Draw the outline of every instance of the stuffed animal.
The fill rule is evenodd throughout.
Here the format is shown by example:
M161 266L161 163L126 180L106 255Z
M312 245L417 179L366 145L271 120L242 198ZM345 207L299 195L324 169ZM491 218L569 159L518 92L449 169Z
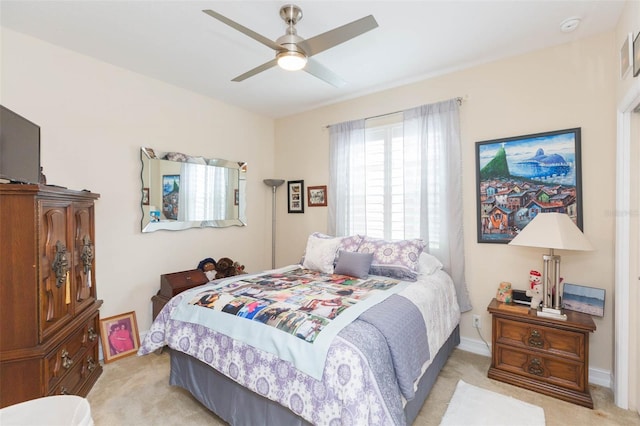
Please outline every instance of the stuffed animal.
M226 257L222 257L217 261L216 266L217 264L216 270L217 270L215 278L218 279L237 275L237 270L234 266L234 261Z
M234 262L233 265L236 271L236 275L245 274L247 273L244 271L245 267L244 265L240 265L238 262Z
M501 282L498 288L496 298L499 302L510 303L511 303L512 299L512 288L511 283L507 282Z
M537 309L542 301L544 296L543 286L540 272L531 269L529 277L530 289L526 291L526 295L532 299L529 306L533 309Z
M217 266L215 261L211 258L206 258L201 261L198 265L198 269L202 270L209 281L213 281L216 277L216 272Z
M203 259L198 265L198 269L202 270L210 281L217 279L229 277L246 273L244 270L245 266L233 261L230 258L224 257L218 260L217 262L211 258Z

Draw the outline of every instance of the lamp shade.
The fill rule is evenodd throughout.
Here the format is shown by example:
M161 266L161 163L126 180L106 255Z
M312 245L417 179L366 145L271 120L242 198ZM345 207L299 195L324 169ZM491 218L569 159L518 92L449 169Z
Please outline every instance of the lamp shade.
M588 251L593 249L592 245L567 214L559 213L540 213L508 244L513 245L568 250Z
M284 182L284 180L280 179L265 179L262 181L266 184L265 185L273 187L277 187L283 184Z

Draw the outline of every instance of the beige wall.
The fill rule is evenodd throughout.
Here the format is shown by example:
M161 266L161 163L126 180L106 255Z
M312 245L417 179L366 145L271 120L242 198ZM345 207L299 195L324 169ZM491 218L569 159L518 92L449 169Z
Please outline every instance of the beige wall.
M569 282L607 289L605 318L594 318L598 329L591 338L590 366L608 373L612 365L614 248L615 150L615 86L617 67L617 54L615 34L607 34L450 74L281 119L276 122L276 169L285 180L304 179L306 185L319 185L328 183L328 133L324 125L386 113L460 96L468 97L461 107L461 116L466 274L470 294L474 307L473 311L463 315L461 329L463 338L477 340L477 334L471 326L471 314L481 314L483 339L490 340L491 327L486 308L501 281L511 281L516 288L525 289L530 268L541 269L543 250L492 244L477 244L476 232L475 142L485 140L574 127L582 127L583 213L585 234L597 249L593 252L562 252L562 276ZM283 265L299 260L309 232L326 230L327 208L306 208L305 214L287 214L284 207L278 210L279 224L277 265ZM286 204L286 191L280 191L279 202Z
M274 160L274 121L51 45L6 29L2 29L2 46L1 103L41 126L41 161L49 183L76 189L87 189L101 194L96 210L96 278L99 298L105 300L100 316L105 317L131 311L136 312L140 331L145 332L151 324L151 297L159 290L159 274L196 268L202 258L228 256L245 264L248 271L256 271L270 267L270 219L271 193L261 180L272 176ZM142 235L140 229L141 167L139 152L140 146L148 146L160 151L177 151L189 154L248 162L248 227L222 229L195 229L176 232L166 230Z

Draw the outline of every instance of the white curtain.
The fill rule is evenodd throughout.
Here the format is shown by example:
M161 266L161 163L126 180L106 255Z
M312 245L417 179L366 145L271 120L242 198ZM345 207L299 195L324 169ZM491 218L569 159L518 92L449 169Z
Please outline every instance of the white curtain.
M365 142L365 119L333 125L330 128L330 178L328 196L328 205L329 211L328 222L328 230L333 235L346 235L350 233L364 232L360 229L353 231L355 223L364 223L357 216L366 216L365 201L365 190L358 191L354 188L363 188L365 180L364 154ZM353 200L349 204L340 200Z
M461 157L458 100L451 100L403 111L404 177L404 210L406 218L419 217L419 223L405 223L405 235L419 235L427 244L426 250L441 261L454 282L461 311L465 312L472 308L467 290L464 271L464 252L461 171ZM366 218L364 183L366 179L364 163L365 131L365 119L331 126L329 213L328 231L336 236L364 232L353 227L354 223L364 223Z
M181 183L180 188L178 221L190 221L219 220L227 218L226 212L227 204L231 201L227 194L227 185L228 179L226 174L228 169L221 167L212 167L207 165L191 163L182 163L180 178Z

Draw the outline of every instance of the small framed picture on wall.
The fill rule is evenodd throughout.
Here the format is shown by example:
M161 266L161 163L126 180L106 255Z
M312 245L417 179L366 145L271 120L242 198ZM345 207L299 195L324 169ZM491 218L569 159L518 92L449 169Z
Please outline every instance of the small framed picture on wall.
M634 61L633 58L633 34L629 32L625 39L621 48L620 55L620 68L621 78L625 78L631 69Z
M308 196L308 206L310 207L327 206L327 189L326 185L324 186L310 186L307 188Z
M297 180L295 181L288 181L288 213L304 213L304 180Z
M634 77L637 77L640 73L640 31L636 36L634 41L633 44L633 73Z

